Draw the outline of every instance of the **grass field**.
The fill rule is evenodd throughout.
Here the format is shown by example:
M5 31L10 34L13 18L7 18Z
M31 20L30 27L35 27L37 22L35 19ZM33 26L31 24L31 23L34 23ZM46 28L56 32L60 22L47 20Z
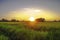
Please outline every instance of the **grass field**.
M0 40L60 40L60 22L44 22L36 23L32 22L28 23L22 22L0 22Z

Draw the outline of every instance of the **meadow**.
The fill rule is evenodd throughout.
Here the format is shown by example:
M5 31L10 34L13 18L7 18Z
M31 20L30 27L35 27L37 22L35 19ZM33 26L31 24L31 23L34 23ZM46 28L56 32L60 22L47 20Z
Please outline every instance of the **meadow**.
M0 22L0 40L60 40L60 22L41 22L37 23L33 22Z

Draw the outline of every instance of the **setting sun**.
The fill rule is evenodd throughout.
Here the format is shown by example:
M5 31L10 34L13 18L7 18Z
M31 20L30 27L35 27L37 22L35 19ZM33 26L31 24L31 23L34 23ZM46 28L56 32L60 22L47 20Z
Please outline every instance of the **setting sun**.
M35 18L34 17L30 17L29 20L31 21L35 21Z

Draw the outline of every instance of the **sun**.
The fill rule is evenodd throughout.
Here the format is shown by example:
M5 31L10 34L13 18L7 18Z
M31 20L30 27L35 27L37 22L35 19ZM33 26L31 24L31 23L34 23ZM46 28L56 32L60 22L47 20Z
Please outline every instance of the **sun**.
M34 17L30 17L29 20L30 21L35 21L35 18Z

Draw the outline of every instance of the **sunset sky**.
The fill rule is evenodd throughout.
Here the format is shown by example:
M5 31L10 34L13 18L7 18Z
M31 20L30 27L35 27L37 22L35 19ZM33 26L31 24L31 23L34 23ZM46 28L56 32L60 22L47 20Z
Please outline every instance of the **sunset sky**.
M24 20L28 20L30 17L34 17L35 19L38 18L45 18L47 20L56 20L54 19L59 20L60 18L60 0L0 0L0 20L1 18L12 19Z

